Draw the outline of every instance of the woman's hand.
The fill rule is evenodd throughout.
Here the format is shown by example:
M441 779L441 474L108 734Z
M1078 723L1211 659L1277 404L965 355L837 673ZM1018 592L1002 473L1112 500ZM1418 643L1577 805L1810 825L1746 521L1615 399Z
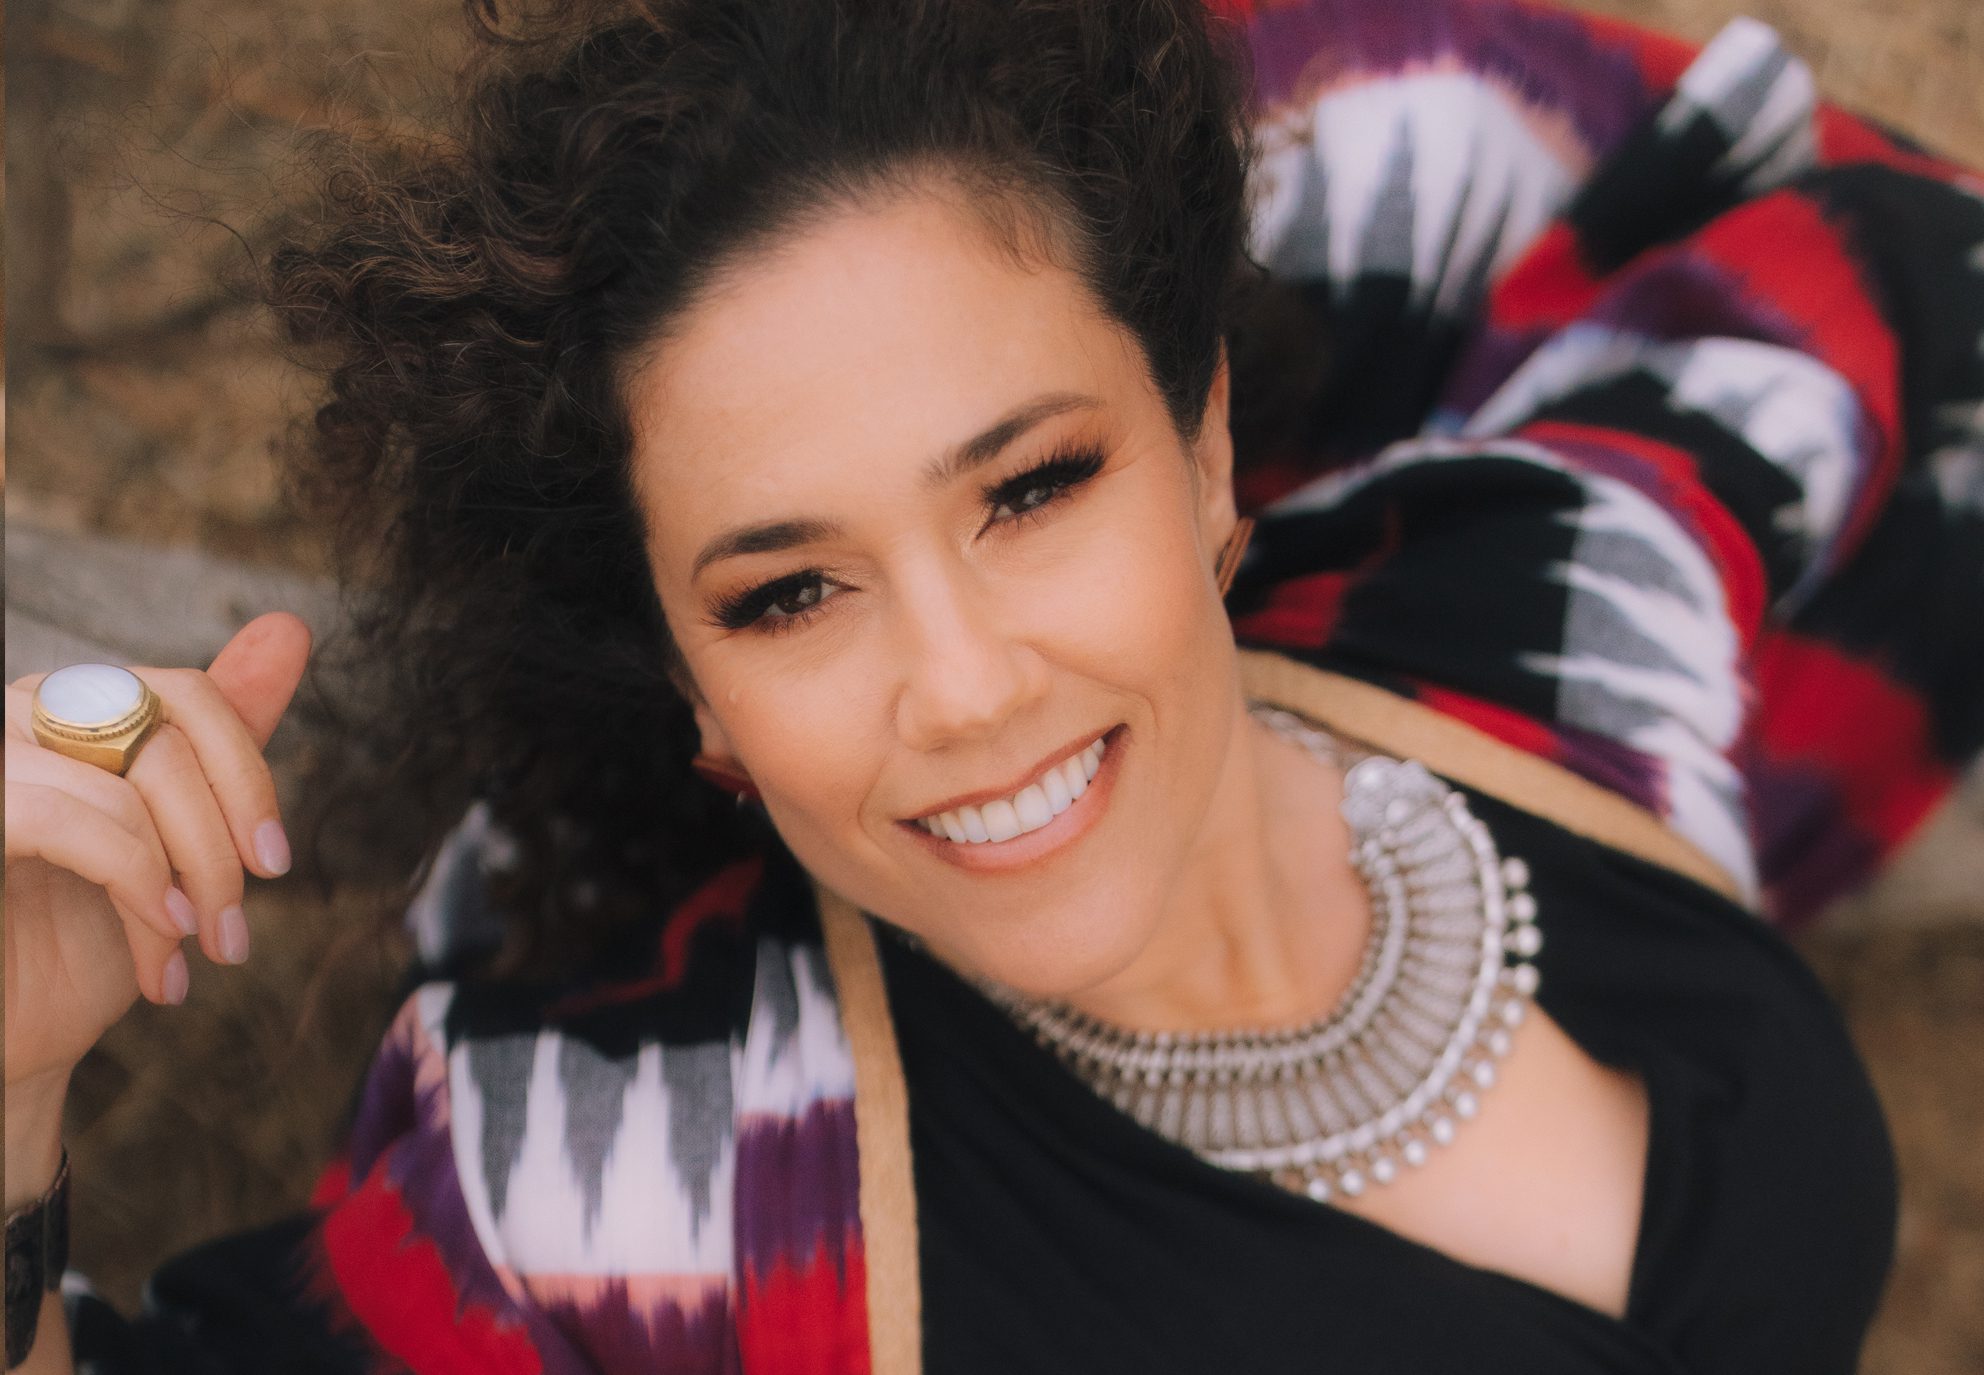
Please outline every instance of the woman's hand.
M272 777L261 752L298 686L310 646L310 630L294 615L271 612L245 625L205 670L134 668L163 700L166 720L137 752L125 777L51 752L36 743L30 727L33 690L43 675L28 676L6 687L5 908L5 1074L9 1114L32 1085L66 1084L69 1071L142 992L154 1002L175 1003L184 998L190 976L180 941L194 933L209 960L238 964L248 953L241 913L245 871L274 878L290 865Z

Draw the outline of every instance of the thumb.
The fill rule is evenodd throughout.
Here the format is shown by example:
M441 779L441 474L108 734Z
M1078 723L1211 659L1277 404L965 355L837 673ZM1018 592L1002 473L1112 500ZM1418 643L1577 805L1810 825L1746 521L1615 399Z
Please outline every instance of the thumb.
M268 612L244 625L216 656L206 672L243 721L258 745L266 745L299 685L313 640L310 629L299 617L287 612Z

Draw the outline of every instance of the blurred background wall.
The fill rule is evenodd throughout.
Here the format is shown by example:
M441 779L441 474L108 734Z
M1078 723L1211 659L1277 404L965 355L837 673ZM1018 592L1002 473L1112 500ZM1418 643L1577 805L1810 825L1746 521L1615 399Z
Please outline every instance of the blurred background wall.
M12 0L7 11L7 677L105 653L130 662L203 662L242 621L278 605L329 625L323 551L279 504L274 444L311 399L239 285L269 209L307 191L292 169L297 141L328 125L417 130L437 109L463 47L456 0ZM402 952L366 935L362 855L310 865L250 893L253 958L238 971L195 962L193 996L178 1010L140 1005L83 1067L69 1124L77 1167L74 1262L128 1308L148 1270L177 1247L296 1208L337 1136L346 1099L385 1021ZM1904 1171L1899 1267L1867 1356L1869 1372L1984 1372L1984 967L1984 789L1972 786L1877 887L1836 909L1798 939L1844 1008L1889 1112ZM1590 7L1702 41L1738 11L1772 22L1809 62L1829 97L1890 121L1936 149L1984 166L1984 2L1950 0L1594 0ZM288 786L321 737L307 693L271 748Z

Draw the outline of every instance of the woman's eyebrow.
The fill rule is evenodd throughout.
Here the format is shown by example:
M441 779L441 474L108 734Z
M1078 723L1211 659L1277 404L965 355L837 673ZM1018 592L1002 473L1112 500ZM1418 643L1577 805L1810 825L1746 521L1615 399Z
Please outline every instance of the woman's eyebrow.
M1052 392L1044 394L1013 409L987 429L944 454L927 467L923 476L925 486L943 486L992 460L1007 446L1037 424L1073 409L1102 407L1103 401L1086 393Z
M978 468L997 457L1011 443L1039 423L1070 410L1102 407L1101 399L1083 393L1050 392L1019 405L982 432L939 456L923 472L925 486L941 486ZM839 523L821 519L792 518L751 524L730 529L709 541L697 555L689 575L692 581L708 566L723 559L750 554L776 552L835 537L843 532Z

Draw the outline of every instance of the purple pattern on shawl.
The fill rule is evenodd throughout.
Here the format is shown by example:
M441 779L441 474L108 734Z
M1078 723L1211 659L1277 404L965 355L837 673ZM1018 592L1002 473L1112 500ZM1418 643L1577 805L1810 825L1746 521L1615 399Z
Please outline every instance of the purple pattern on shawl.
M553 1321L574 1337L592 1359L588 1370L621 1375L738 1375L743 1370L728 1293L713 1288L705 1300L687 1308L669 1300L646 1306L634 1303L625 1277L604 1278L596 1300L588 1303L552 1300L543 1306Z
M1426 426L1428 433L1458 433L1474 413L1479 410L1506 381L1555 331L1550 327L1515 330L1484 324L1456 359L1444 385L1442 398Z
M1773 916L1782 929L1795 930L1807 923L1838 895L1853 890L1879 867L1883 857L1876 839L1853 825L1840 802L1838 780L1755 749L1744 751L1738 761L1747 779L1760 864Z
M1649 253L1605 291L1579 319L1662 341L1692 341L1707 337L1727 337L1775 344L1803 350L1809 340L1805 328L1754 291L1724 265L1679 245Z
M416 1062L412 1041L419 1013L411 999L401 1009L383 1041L363 1082L353 1123L347 1137L346 1151L354 1181L368 1175L381 1154L417 1126L420 1120L439 1114L433 1104L420 1105L414 1095Z
M1669 814L1666 798L1666 775L1661 761L1618 740L1576 728L1557 725L1551 728L1557 739L1557 760L1571 771L1663 817Z
M522 1325L540 1356L544 1375L592 1375L592 1368L534 1305L517 1303L495 1271L474 1228L461 1187L448 1108L445 1059L420 1022L417 995L405 1004L362 1091L358 1121L351 1138L352 1181L356 1187L383 1158L385 1182L401 1197L418 1236L432 1244L453 1281L458 1302L487 1310L501 1325Z
M796 1120L783 1115L749 1114L740 1123L737 1141L735 1236L738 1274L769 1275L782 1258L796 1271L804 1270L823 1249L843 1283L848 1249L861 1244L858 1198L858 1161L853 1103L847 1098L832 1098L813 1101Z
M1600 325L1657 342L1694 340L1712 335L1802 348L1807 334L1799 324L1744 287L1723 265L1679 247L1660 251L1609 284L1589 310L1578 315L1577 325ZM1556 332L1555 325L1513 330L1485 325L1456 361L1444 387L1439 409L1443 426L1456 426L1476 411Z
M1667 93L1648 90L1634 53L1592 30L1575 14L1484 0L1402 0L1376 6L1343 0L1314 0L1283 6L1264 0L1248 27L1260 105L1290 100L1319 77L1333 80L1362 73L1380 75L1454 56L1470 72L1500 81L1534 104L1564 112L1588 148L1601 156L1656 110Z

